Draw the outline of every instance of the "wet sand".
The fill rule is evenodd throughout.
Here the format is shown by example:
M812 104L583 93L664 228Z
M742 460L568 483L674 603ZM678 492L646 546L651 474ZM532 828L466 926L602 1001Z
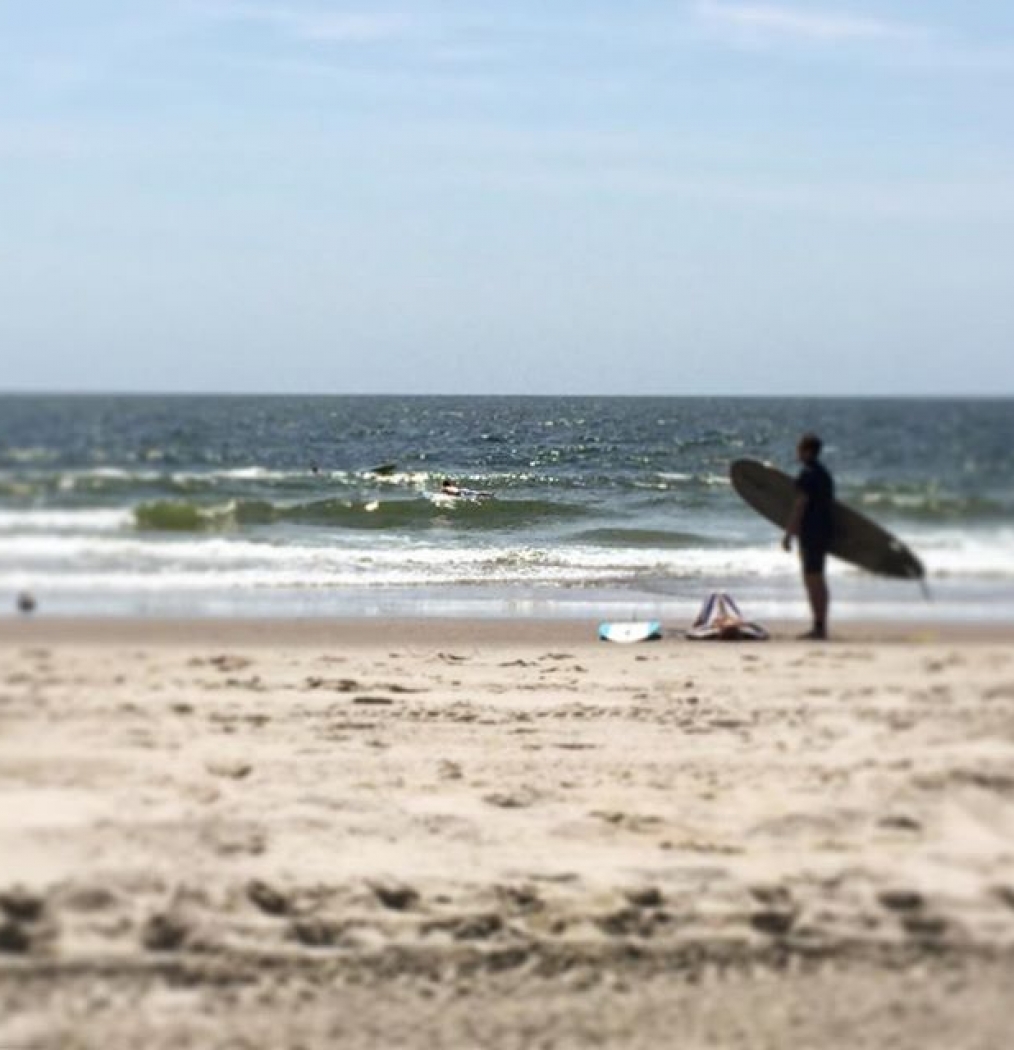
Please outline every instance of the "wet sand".
M597 643L593 624L484 621L208 622L0 621L0 1046L534 1046L1007 1047L1014 959L1014 629L848 624L833 643L689 643L674 637L633 647Z

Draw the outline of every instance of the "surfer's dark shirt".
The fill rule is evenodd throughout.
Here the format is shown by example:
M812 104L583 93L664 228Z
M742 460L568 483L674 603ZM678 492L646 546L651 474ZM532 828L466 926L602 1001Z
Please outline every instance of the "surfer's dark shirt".
M834 484L832 476L818 460L803 466L796 480L796 490L807 498L799 530L800 543L802 547L825 549L830 545L832 531L832 509L834 498Z

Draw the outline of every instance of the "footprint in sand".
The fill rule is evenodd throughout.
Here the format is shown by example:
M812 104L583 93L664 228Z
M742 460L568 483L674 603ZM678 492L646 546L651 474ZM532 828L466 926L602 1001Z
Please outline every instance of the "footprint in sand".
M212 759L205 762L205 770L214 775L238 780L247 777L252 771L252 765L241 760L219 759Z
M141 934L142 945L146 950L154 952L174 952L183 948L191 932L189 924L179 915L171 913L156 913L148 918L142 927Z
M255 675L247 679L241 679L233 677L226 679L226 686L232 688L243 689L247 689L260 692L265 691L266 687L259 675Z
M255 879L247 883L246 892L248 899L267 915L280 916L288 913L291 906L288 897L265 882Z
M903 915L901 922L902 926L909 935L918 940L925 941L933 941L938 940L946 934L949 925L946 919L940 916L921 914Z
M252 664L252 660L248 658L236 655L228 654L221 654L208 659L207 663L221 671L226 672L237 672L247 668Z
M538 802L540 795L533 789L524 787L512 792L494 792L483 797L483 801L490 805L500 808L513 809L527 808Z
M1000 902L1012 910L1014 910L1014 886L1001 885L993 888L992 893Z
M753 928L762 933L775 937L783 936L789 932L795 923L797 916L795 910L766 908L754 912L750 917L750 923Z
M19 887L0 893L0 912L10 920L17 922L33 923L39 921L43 916L45 908L45 899Z
M917 891L906 889L893 888L880 891L877 896L878 902L887 910L898 913L911 913L921 910L924 906L925 901L923 895Z
M32 933L21 924L9 921L0 924L0 953L19 954L27 954L32 950L33 944Z
M119 904L123 903L117 893L107 886L100 883L86 883L73 886L60 894L59 901L60 906L72 912L87 913L110 911Z
M658 908L663 906L664 902L663 893L656 887L651 886L632 889L625 892L625 897L632 906L639 908Z
M315 948L329 948L334 946L338 941L343 931L342 927L339 923L319 917L308 917L294 920L289 931L293 939L306 947Z
M530 914L544 910L546 905L536 888L528 886L502 885L495 885L493 889L498 901L510 912L523 915Z
M348 678L327 678L320 676L308 676L304 681L305 688L312 690L325 689L336 692L345 693L353 691L359 687L359 683L356 679Z
M213 826L202 833L200 840L219 856L256 856L264 854L267 848L267 841L263 832L254 828Z
M384 908L396 911L405 911L414 908L420 901L420 893L411 886L400 884L391 884L379 883L371 887L375 897Z
M922 830L922 824L917 820L904 814L890 814L880 818L877 822L877 826L889 830L893 830L911 832L918 832Z
M645 911L636 907L624 907L603 916L594 918L593 922L601 931L609 936L620 937L634 937L647 938L652 936L659 919L650 911Z
M646 833L656 830L662 823L662 819L658 816L647 814L632 814L620 811L592 811L590 815L614 826L637 833Z

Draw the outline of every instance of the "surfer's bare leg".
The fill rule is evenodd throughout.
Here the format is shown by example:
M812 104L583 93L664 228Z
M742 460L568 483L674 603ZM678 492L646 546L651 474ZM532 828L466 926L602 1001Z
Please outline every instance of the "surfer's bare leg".
M823 639L827 637L827 623L830 601L830 597L825 574L825 567L827 551L823 545L800 543L800 558L804 585L812 614L813 622L812 630L802 637L806 639Z
M825 575L821 573L803 573L804 583L812 613L813 621L812 637L818 638L827 637L827 623L830 601L830 597Z

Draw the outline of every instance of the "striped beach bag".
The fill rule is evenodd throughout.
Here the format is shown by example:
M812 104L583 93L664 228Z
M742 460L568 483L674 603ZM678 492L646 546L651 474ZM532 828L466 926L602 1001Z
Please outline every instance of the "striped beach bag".
M746 620L734 600L725 592L713 592L703 601L699 614L686 636L689 640L724 640L762 641L770 638L767 630L760 625Z

